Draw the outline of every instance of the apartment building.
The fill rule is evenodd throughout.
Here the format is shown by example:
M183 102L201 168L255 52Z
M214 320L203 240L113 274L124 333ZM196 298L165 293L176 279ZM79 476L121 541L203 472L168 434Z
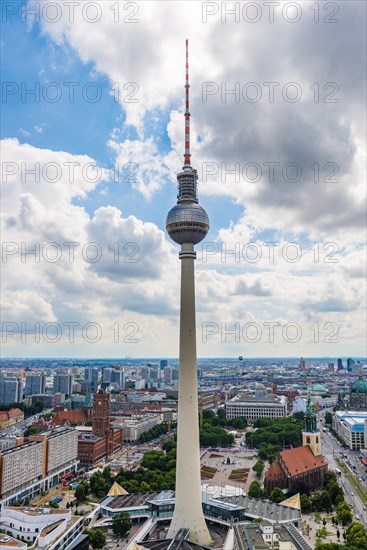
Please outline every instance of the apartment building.
M0 452L0 499L5 504L10 504L18 500L23 500L29 496L33 496L58 484L62 475L67 473L76 471L78 462L77 458L78 446L78 436L76 430L69 428L61 428L36 436L31 436L27 442L23 442L13 447Z

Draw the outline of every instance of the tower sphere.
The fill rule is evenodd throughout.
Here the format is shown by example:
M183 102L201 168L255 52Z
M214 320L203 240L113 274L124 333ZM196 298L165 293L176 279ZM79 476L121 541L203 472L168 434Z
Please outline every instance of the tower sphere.
M178 244L188 243L197 244L203 240L209 231L209 219L207 213L200 205L195 202L189 200L187 201L181 201L169 211L166 221L166 229L171 239Z

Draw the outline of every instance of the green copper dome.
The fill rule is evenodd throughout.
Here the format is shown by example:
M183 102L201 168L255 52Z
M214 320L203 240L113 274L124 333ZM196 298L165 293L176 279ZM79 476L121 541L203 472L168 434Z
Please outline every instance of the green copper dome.
M325 394L328 390L325 387L324 385L320 384L316 384L312 387L312 391L315 392L325 392Z
M359 374L359 378L355 381L353 383L350 390L350 393L358 393L367 394L367 381L363 380L362 375L363 374Z

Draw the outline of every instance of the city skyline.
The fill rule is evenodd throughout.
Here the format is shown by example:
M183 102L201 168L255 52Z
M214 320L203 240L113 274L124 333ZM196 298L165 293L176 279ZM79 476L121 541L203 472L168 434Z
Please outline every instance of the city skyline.
M113 2L103 2L100 14L75 7L74 22L61 2L59 21L51 11L22 17L21 12L5 12L3 55L4 63L3 174L3 322L3 357L178 357L179 269L176 252L164 231L164 222L175 188L175 175L182 163L182 43L188 34L195 62L191 77L193 105L192 148L199 176L200 194L212 222L208 236L197 248L197 328L199 357L365 357L365 224L364 220L365 140L363 61L365 37L362 27L366 5L356 2L340 5L337 13L316 13L313 2L294 3L299 9L274 6L273 20L265 7L254 24L252 10L224 16L222 3L136 3L137 13L112 9ZM37 10L37 2L27 1L26 8ZM25 254L24 247L35 249L37 255ZM34 167L39 174L25 174ZM102 169L92 168L95 161Z

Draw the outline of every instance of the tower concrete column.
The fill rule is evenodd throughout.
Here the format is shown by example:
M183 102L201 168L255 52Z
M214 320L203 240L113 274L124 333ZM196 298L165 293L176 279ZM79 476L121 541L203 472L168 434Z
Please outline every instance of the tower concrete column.
M200 456L198 410L197 371L195 310L195 279L194 262L196 255L193 244L187 243L181 245L181 251L179 255L181 262L181 298L180 321L179 375L178 412L177 437L176 489L175 510L168 534L168 538L174 538L180 528L190 528L190 541L203 545L209 545L211 540L202 509L200 466Z
M197 381L196 331L195 322L195 284L194 261L197 256L193 246L203 241L209 230L209 219L207 213L199 204L197 193L197 171L191 167L190 139L189 83L188 60L188 40L186 40L186 73L185 150L183 171L177 175L178 185L177 204L169 211L166 221L166 229L172 240L182 246L179 255L181 262L181 298L180 321L179 378L177 448L175 506L173 517L168 534L169 538L174 538L180 529L187 528L190 532L190 541L203 545L209 545L211 540L202 509L200 469L200 454L199 435Z

